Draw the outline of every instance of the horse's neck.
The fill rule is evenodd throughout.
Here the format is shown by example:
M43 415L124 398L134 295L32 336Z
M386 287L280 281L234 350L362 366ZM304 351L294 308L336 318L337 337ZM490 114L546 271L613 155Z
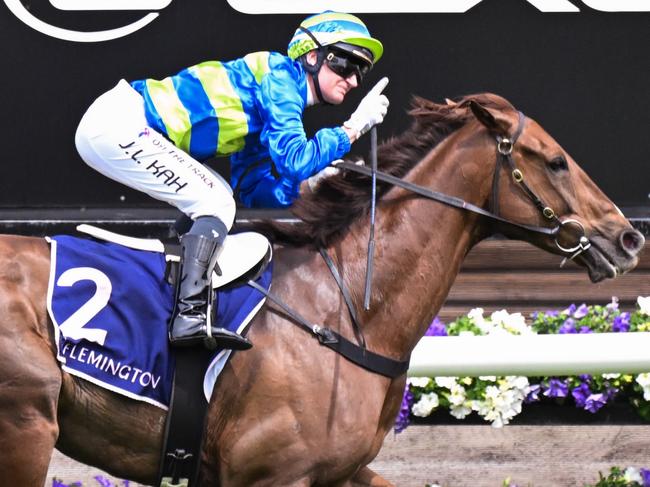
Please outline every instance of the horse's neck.
M401 188L393 188L383 200L377 214L376 247L372 285L372 297L370 309L363 317L365 335L370 347L375 351L401 358L407 356L424 333L446 298L465 256L475 242L480 239L476 215L420 197L414 197ZM480 206L487 201L491 177L489 160L491 153L477 144L466 144L469 148L449 150L457 145L454 134L423 160L408 176L408 180L425 187L459 197ZM348 245L356 249L356 260L351 254L352 262L346 262L346 273L351 278L357 299L363 296L363 280L365 276L365 252L368 233L367 221L356 226L341 245L342 250Z

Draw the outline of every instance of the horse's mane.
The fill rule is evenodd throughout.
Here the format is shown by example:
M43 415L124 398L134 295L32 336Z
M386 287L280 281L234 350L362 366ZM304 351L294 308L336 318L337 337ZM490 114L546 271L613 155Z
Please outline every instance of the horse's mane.
M255 228L269 236L273 241L297 246L327 247L342 237L354 221L369 212L371 197L370 179L366 176L350 171L342 171L338 174L322 179L314 192L307 191L298 198L291 209L292 214L300 221L296 223L262 222ZM428 153L449 135L463 126L473 116L467 104L473 99L485 107L499 109L514 109L508 101L496 95L485 93L465 96L455 101L439 104L417 96L412 98L409 114L412 118L412 125L400 135L390 138L378 147L377 156L379 170L400 178L404 176ZM389 184L377 180L377 198L381 198L390 188Z

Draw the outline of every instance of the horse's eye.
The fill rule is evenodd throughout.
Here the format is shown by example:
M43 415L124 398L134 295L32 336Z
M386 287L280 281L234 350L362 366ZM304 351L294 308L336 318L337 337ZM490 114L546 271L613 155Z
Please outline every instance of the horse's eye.
M560 171L565 170L569 167L568 166L566 159L562 156L558 156L549 162L548 165L551 170L555 172L559 172Z

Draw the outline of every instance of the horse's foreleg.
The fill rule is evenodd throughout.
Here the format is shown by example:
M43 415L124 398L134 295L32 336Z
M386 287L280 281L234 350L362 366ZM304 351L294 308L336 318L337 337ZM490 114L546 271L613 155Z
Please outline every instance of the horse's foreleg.
M2 485L26 487L41 487L45 484L48 467L58 434L57 411L57 403L61 382L61 375L51 351L38 337L31 333L17 333L16 328L3 326L0 338L0 477Z
M2 373L0 380L0 412L0 475L3 485L9 485L25 487L40 487L44 485L49 463L58 433L58 427L56 417L56 399L58 392L56 383L52 381L32 381L33 377L16 376L10 381L6 381L6 374ZM0 360L0 370L4 367Z
M367 467L364 467L355 475L348 485L351 487L395 487L394 484L385 479Z

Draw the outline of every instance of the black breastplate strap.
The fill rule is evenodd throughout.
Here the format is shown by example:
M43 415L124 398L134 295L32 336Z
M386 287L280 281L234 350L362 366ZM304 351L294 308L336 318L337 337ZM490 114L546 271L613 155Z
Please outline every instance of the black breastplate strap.
M350 294L336 266L327 252L324 248L320 248L319 251L323 259L327 265L343 297L349 312L352 322L355 334L360 347L366 349L365 337L363 335L361 324L357 314Z
M410 360L400 361L374 353L353 343L331 329L311 324L303 317L292 309L276 296L272 294L254 281L248 281L248 285L260 292L281 309L294 323L315 336L321 344L335 351L348 360L367 370L393 379L402 376L408 369Z

